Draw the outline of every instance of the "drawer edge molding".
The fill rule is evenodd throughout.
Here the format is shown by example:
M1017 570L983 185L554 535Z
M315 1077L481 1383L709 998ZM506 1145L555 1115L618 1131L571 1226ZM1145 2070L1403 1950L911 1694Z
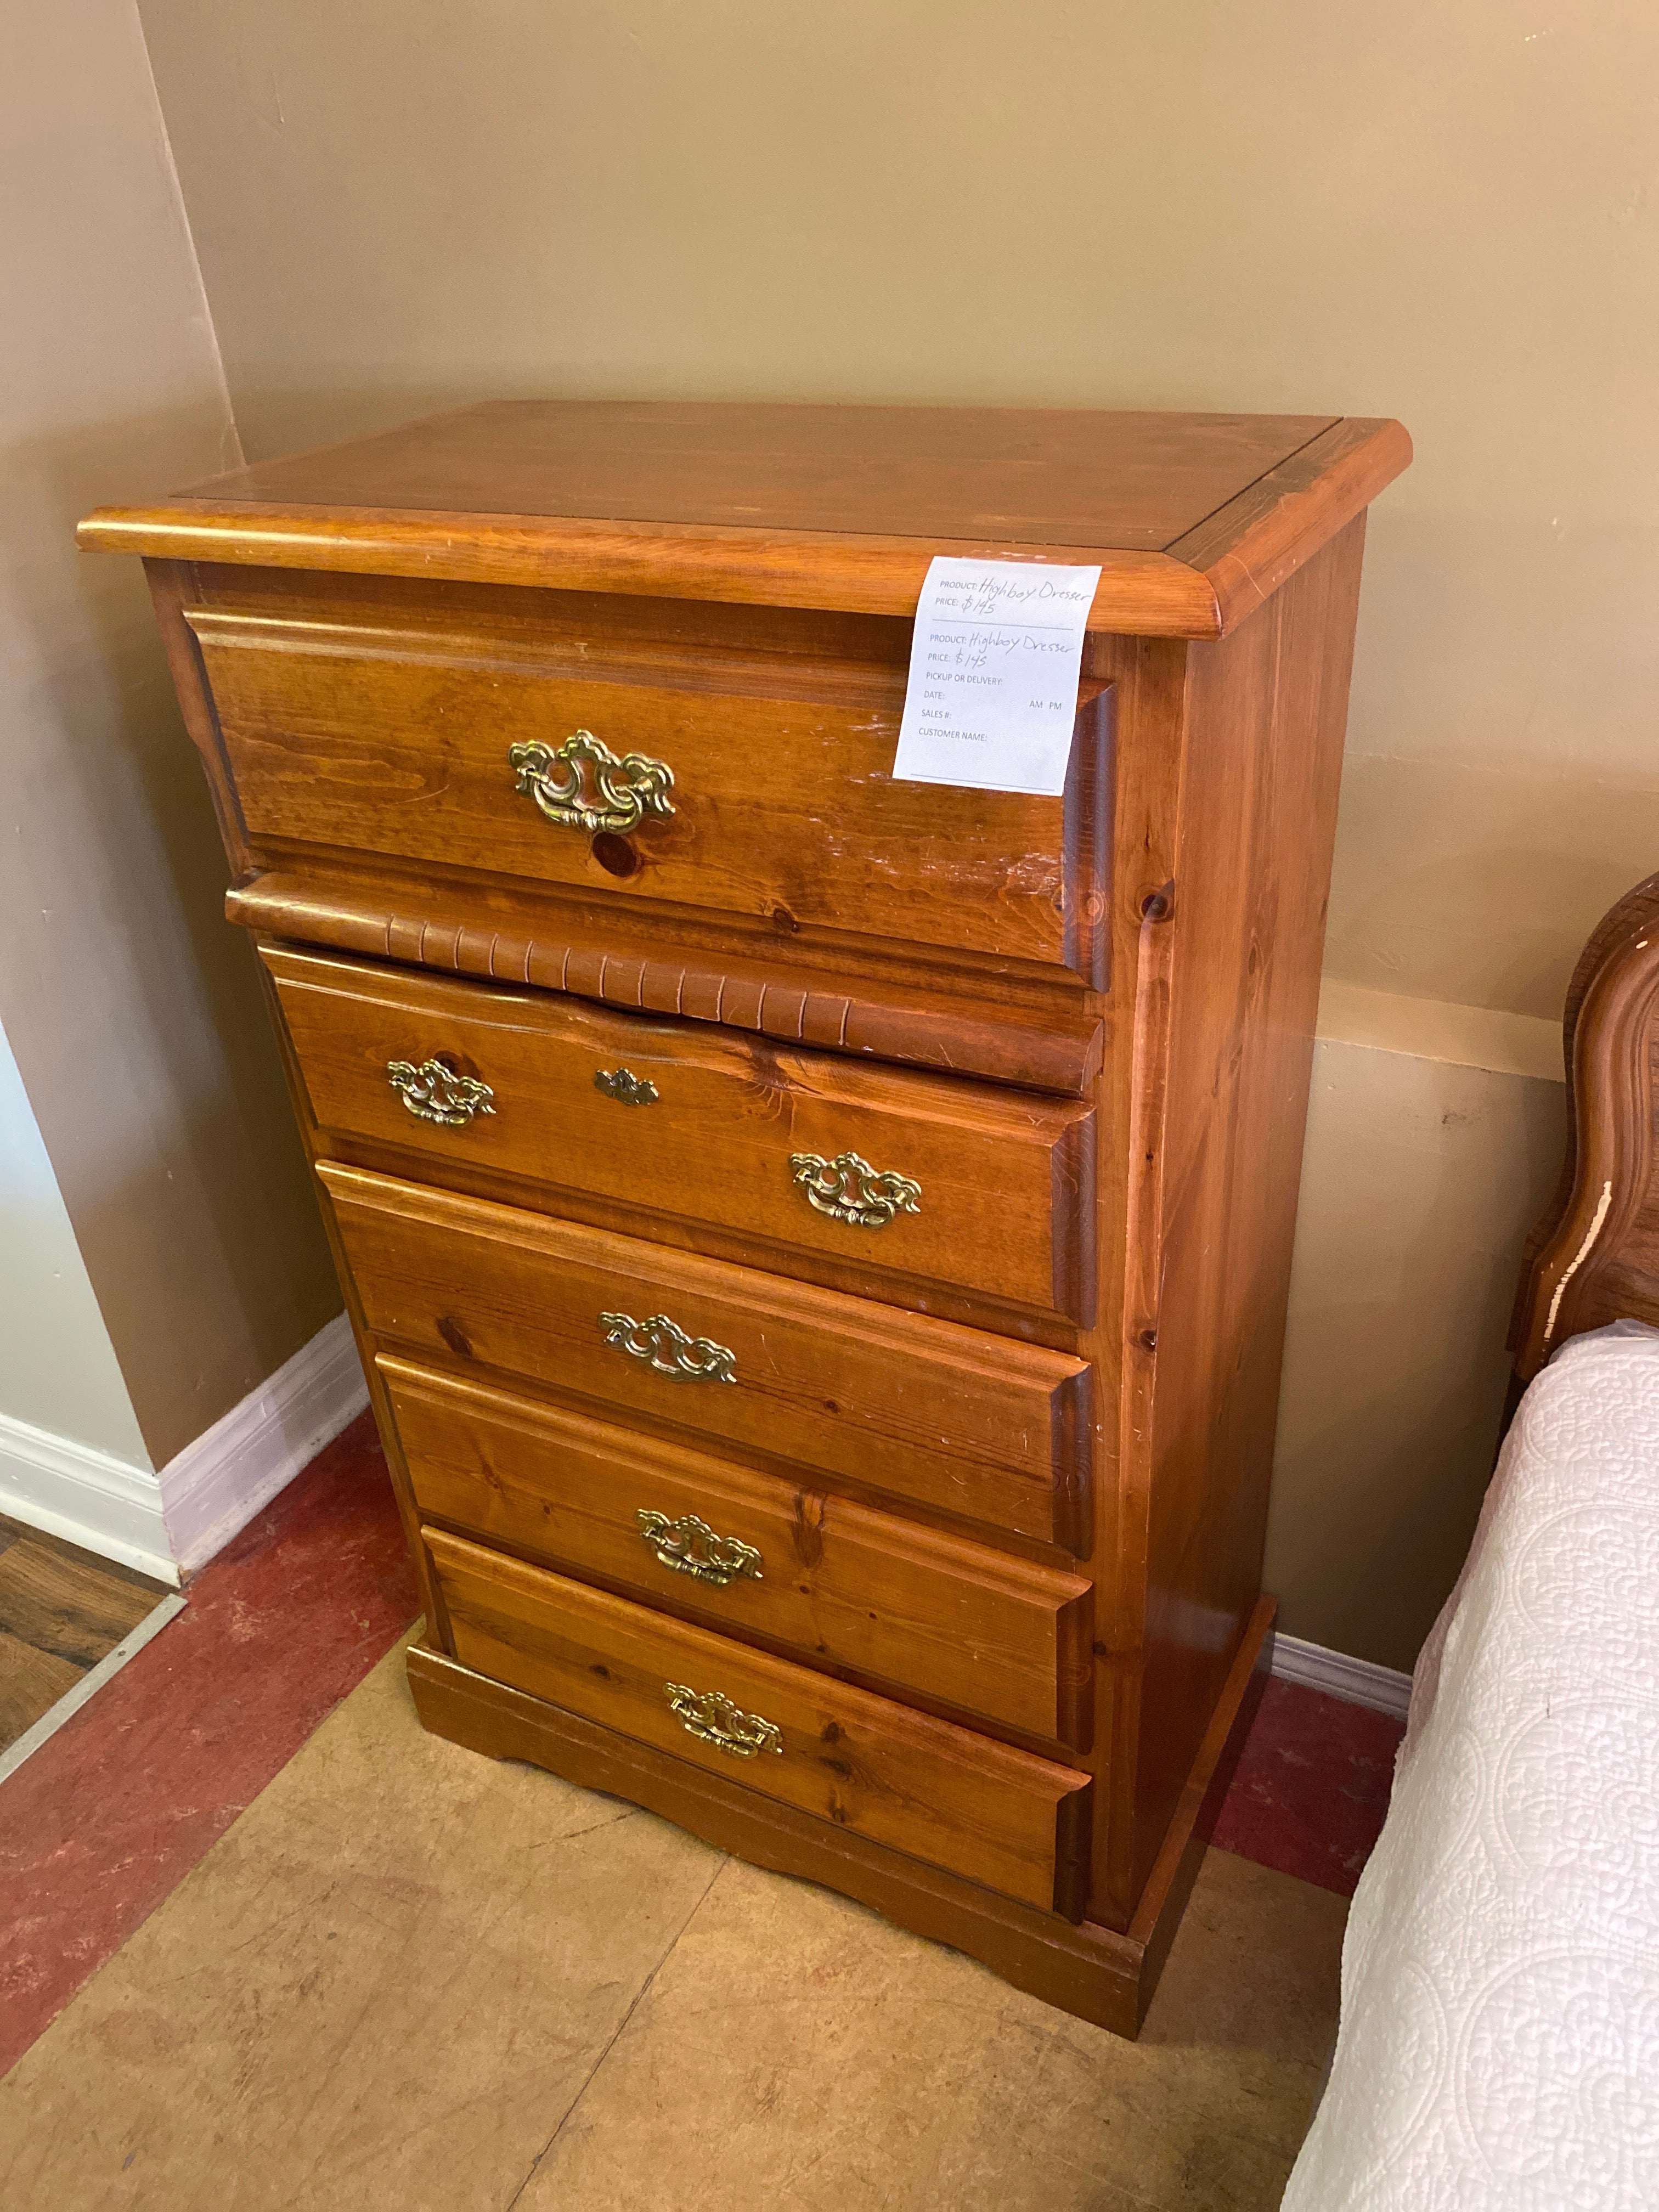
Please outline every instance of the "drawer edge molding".
M236 885L226 895L228 918L262 936L459 975L581 997L627 1012L667 1014L764 1035L778 1042L1077 1097L1085 1094L1103 1064L1104 1025L1090 1013L1046 1022L1012 1006L1000 1018L948 1001L947 986L934 1003L842 971L770 965L685 943L664 957L662 933L647 943L621 929L591 932L564 915L525 915L515 902L470 902L399 882L380 893L331 883L319 873L267 872Z

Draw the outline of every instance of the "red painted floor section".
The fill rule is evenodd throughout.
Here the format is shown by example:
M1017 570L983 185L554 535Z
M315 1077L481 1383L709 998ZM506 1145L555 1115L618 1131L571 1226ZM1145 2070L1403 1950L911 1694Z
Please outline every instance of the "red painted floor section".
M383 1656L421 1608L380 1445L363 1414L190 1583L187 1608L0 1788L0 2074L3 2074L76 1991L198 1864L212 1844ZM1267 1684L1212 1838L1217 1846L1342 1894L1350 1894L1383 1821L1401 1723L1276 1679Z
M326 1717L378 1662L421 1610L413 1572L371 1418L365 1413L188 1585L186 1608L0 1787L0 2074L3 2074L84 1983L167 1897Z
M1210 1839L1216 1846L1346 1896L1351 1896L1387 1814L1396 1750L1404 1735L1404 1723L1294 1683L1269 1679Z

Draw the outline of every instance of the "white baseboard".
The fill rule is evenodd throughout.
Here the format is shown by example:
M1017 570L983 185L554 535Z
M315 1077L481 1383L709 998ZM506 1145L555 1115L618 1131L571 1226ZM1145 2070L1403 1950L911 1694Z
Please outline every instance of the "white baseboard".
M155 1474L96 1449L0 1415L0 1513L173 1585L214 1555L367 1406L367 1389L348 1322L343 1314L329 1323L272 1376Z
M159 1477L95 1449L0 1414L0 1513L175 1586L180 1578L168 1544Z
M1403 1719L1407 1714L1412 1686L1412 1675L1280 1633L1275 1637L1273 1673L1278 1677L1310 1686L1331 1696Z
M159 1482L171 1556L186 1574L210 1559L368 1405L367 1388L347 1317L342 1314L325 1327L279 1370L161 1470Z

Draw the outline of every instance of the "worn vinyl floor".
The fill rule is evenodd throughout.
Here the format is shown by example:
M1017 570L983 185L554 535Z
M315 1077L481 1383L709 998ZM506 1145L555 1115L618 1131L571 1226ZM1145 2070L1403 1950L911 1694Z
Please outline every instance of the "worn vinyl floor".
M0 2202L9 2212L259 2212L341 2206L357 2212L711 2208L972 2208L1227 2212L1274 2206L1312 2108L1334 2035L1343 1897L1218 1850L1210 1852L1140 2042L1130 2045L1018 1994L961 1955L921 1942L821 1889L750 1869L646 1814L532 1769L488 1762L420 1731L396 1650L365 1679L0 2082Z
M0 1753L22 1735L168 1595L166 1585L0 1516Z

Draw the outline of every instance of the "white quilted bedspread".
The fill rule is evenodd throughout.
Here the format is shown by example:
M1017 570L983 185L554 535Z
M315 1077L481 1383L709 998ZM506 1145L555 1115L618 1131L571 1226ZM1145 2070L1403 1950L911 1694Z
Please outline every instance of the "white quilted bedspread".
M1388 1822L1354 1899L1344 1950L1340 2031L1329 2085L1282 2203L1290 2212L1655 2212L1659 2206L1659 1333L1622 1322L1568 1344L1528 1390L1508 1437L1463 1573L1419 1659Z

